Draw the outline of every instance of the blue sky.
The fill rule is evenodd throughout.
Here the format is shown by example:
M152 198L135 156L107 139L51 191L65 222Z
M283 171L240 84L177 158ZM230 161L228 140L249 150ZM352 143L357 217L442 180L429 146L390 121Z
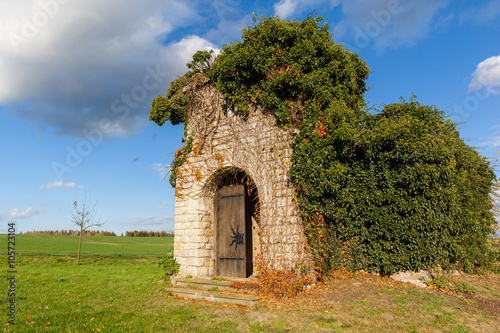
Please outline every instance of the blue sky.
M365 59L371 69L366 98L370 106L398 102L401 95L408 101L414 92L421 104L431 104L449 113L452 120L460 123L461 136L492 160L499 157L500 137L500 1L400 0L316 0L246 1L230 0L198 1L146 0L142 1L94 0L20 0L0 3L0 233L6 233L8 221L17 221L18 231L68 229L76 228L67 218L72 202L83 198L85 191L92 201L99 201L99 215L108 222L102 229L121 233L127 230L168 230L173 228L174 192L165 178L165 169L172 161L172 153L181 146L182 126L158 126L148 121L150 102L159 94L164 95L172 79L186 71L185 64L197 49L221 49L224 44L240 39L240 28L252 24L252 12L264 16L276 15L286 19L302 19L315 10L329 23L334 39Z

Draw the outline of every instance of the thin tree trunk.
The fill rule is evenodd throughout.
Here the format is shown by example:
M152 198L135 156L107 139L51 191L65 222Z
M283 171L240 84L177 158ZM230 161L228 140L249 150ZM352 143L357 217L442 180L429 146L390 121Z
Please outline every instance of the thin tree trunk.
M77 265L79 265L80 259L80 255L81 245L82 239L83 229L81 228L79 240L78 254L77 257Z

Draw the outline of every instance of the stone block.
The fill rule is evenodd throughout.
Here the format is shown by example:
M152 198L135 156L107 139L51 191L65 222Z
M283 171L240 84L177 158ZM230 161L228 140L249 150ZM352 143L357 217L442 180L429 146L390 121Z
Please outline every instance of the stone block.
M287 199L287 198L280 197L276 199L276 203L278 207L287 207L289 204L288 200Z
M176 236L182 236L186 235L186 231L190 229L184 229L176 228L175 233Z
M399 272L389 276L393 279L404 282L408 282L420 287L427 287L427 284L423 281L430 280L431 280L431 276L427 270L421 270L417 272L411 271Z
M187 211L188 210L186 210L181 213L176 214L174 219L176 224L181 224L189 221L189 217L190 217Z
M189 237L184 235L180 236L179 235L175 235L174 239L174 243L187 243L191 240L190 239Z
M204 229L204 230L209 228L211 223L207 222L197 222L204 219L202 218L201 218L198 220L197 218L196 222L192 222L190 227L193 229Z
M189 239L190 242L195 243L208 243L209 239L207 236L191 236Z
M189 228L191 229L185 229L180 231L184 234L179 235L181 236L185 236L190 240L194 240L192 239L199 236L203 236L205 235L205 231L202 229L197 229ZM191 241L194 242L198 242L196 241Z
M175 217L176 220L178 218L176 217L183 215L187 213L188 211L186 207L181 207L177 208L177 206L174 211Z
M179 258L185 259L189 257L190 257L189 252L189 250L181 249L174 249L174 257L181 259Z
M185 200L177 199L175 201L175 208L181 208L186 207L187 204Z
M204 243L184 243L183 246L183 248L191 250L196 249L206 249L206 244Z
M176 222L174 225L175 231L178 230L190 229L190 223L188 222Z
M184 265L189 266L197 267L201 267L204 266L206 258L187 257L183 257Z
M196 250L198 251L197 256L201 258L209 258L211 259L213 255L213 251L212 250L200 249L201 250Z
M209 276L209 271L206 267L186 266L182 268L184 269L183 270L182 275L187 276L185 275L190 275L194 277L204 277Z
M206 211L205 208L204 200L200 198L196 199L190 198L186 200L187 205L186 205L189 212L193 212L198 210L201 211Z

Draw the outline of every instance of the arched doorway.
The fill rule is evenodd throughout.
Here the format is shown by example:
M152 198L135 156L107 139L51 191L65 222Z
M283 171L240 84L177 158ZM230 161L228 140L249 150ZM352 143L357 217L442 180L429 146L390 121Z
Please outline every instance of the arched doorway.
M216 255L215 266L215 275L220 276L245 278L251 276L254 272L254 255L259 252L258 228L259 204L257 189L252 179L241 169L231 168L219 174L215 179L216 189L214 200L215 242L215 251Z

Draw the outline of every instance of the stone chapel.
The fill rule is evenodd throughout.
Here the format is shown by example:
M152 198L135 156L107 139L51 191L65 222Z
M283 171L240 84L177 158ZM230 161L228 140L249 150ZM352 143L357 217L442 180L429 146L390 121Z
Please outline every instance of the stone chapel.
M245 278L256 274L261 266L273 270L306 269L312 262L296 200L294 187L288 175L288 170L291 164L293 131L278 127L274 116L259 107L252 106L249 112L243 113L232 107L221 92L202 75L198 75L184 90L190 95L192 105L188 115L187 136L191 141L192 148L177 174L176 186L174 256L181 265L179 276L207 277L212 276L237 277Z

